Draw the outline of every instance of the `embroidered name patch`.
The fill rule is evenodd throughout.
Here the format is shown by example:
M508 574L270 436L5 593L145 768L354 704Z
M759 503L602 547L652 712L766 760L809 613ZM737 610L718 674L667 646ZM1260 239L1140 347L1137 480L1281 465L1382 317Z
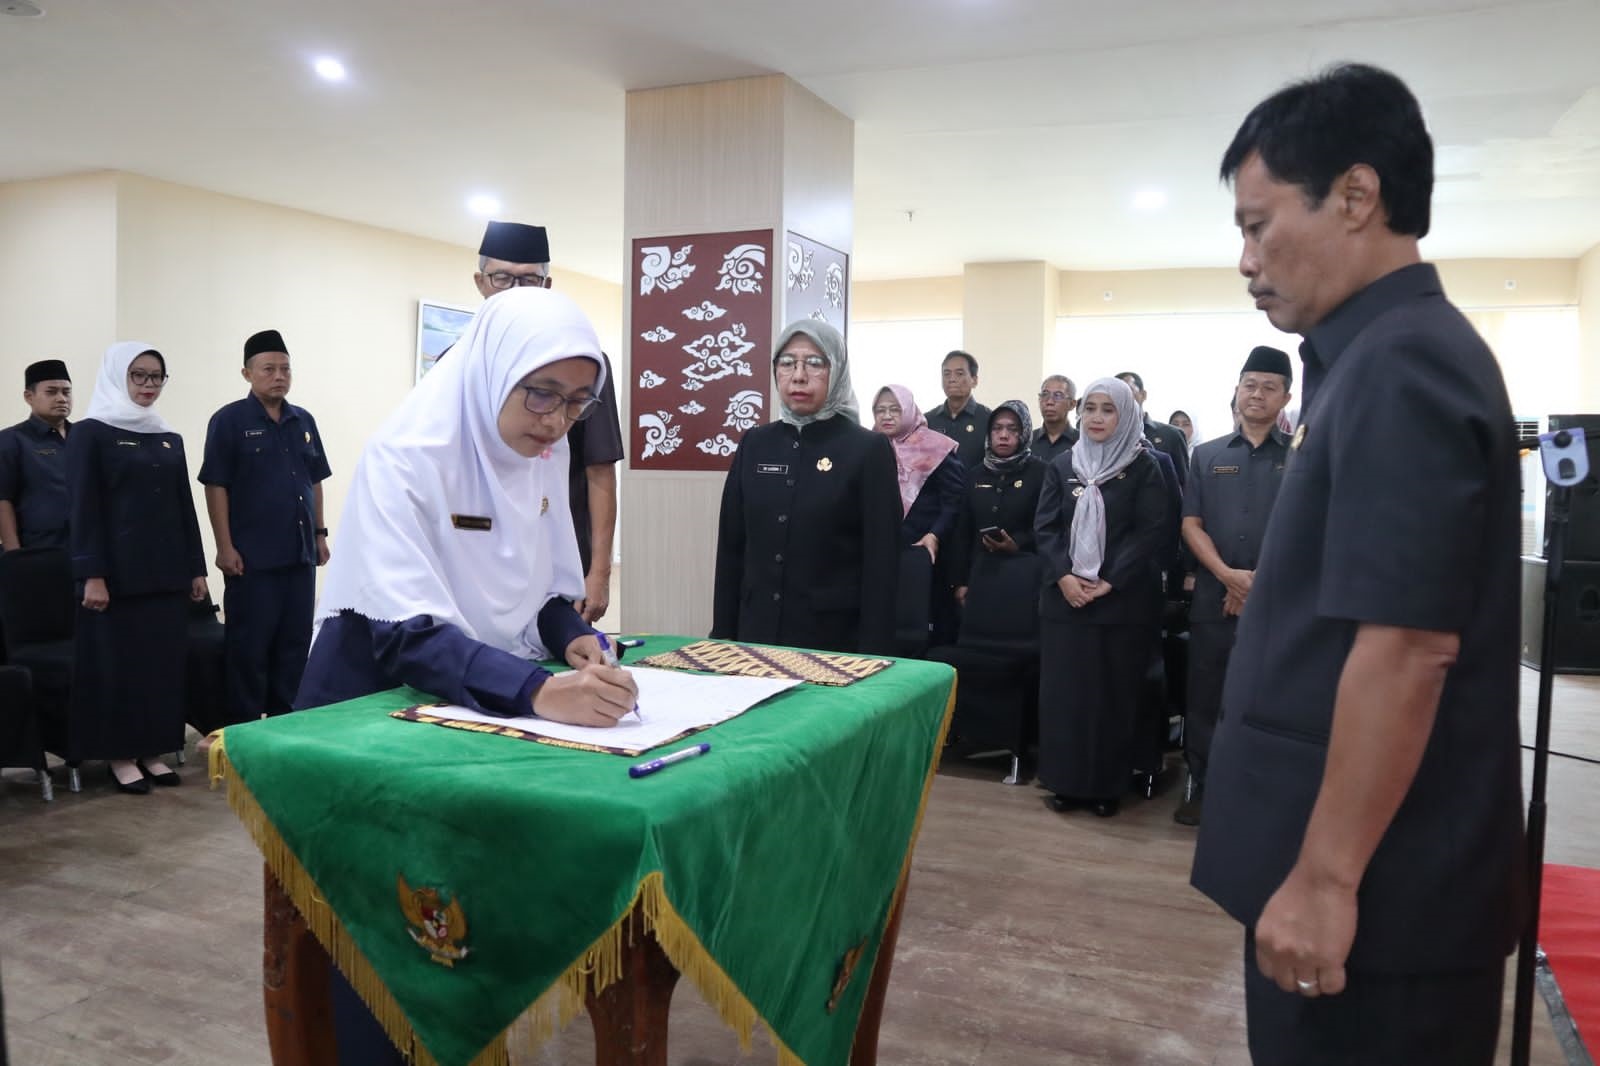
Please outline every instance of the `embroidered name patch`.
M485 516L480 516L457 514L451 514L451 521L454 528L462 530L479 531L490 531L492 527L492 518Z
M1232 475L1240 473L1240 467L1236 465L1228 466L1213 466L1211 473L1221 475Z
M788 464L758 463L756 469L757 474L765 474L786 475L788 472Z
M244 435L247 439L264 436L264 430L258 429L244 431Z

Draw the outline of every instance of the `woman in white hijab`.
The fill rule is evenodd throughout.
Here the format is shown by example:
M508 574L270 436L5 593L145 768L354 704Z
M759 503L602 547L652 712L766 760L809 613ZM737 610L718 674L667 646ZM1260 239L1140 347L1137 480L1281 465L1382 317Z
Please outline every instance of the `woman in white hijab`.
M153 785L175 786L181 779L158 755L183 749L188 603L207 599L206 569L182 439L154 409L168 379L164 357L147 343L125 342L112 345L105 354L86 417L74 426L67 458L71 506L69 543L74 576L82 585L75 633L68 760L105 759L119 791L147 794Z
M550 290L518 288L490 297L446 359L441 360L367 443L357 466L338 530L341 550L330 563L316 614L319 626L295 704L299 708L324 705L407 684L457 705L500 715L529 714L582 725L609 726L635 705L636 689L626 670L604 665L597 637L572 607L585 590L567 497L567 429L592 412L603 384L599 342L588 320L568 298ZM562 658L576 670L552 676L534 660Z
M1047 583L1041 599L1041 648L1039 781L1053 793L1045 803L1058 812L1086 805L1101 817L1115 815L1132 776L1140 688L1156 644L1162 606L1160 559L1167 530L1167 492L1157 463L1141 445L1144 417L1131 389L1117 378L1102 378L1085 389L1078 420L1080 439L1050 464L1041 491L1035 526Z
M711 637L844 652L893 654L902 505L894 450L888 438L860 426L842 336L827 323L803 318L784 329L775 348L772 371L782 420L752 428L744 435L726 478L720 510Z

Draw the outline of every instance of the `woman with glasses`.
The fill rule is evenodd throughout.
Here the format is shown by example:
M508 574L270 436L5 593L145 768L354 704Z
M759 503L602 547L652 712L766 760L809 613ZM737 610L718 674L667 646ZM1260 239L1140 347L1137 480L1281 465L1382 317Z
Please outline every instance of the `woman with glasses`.
M316 614L319 626L295 703L301 709L340 701L407 684L455 705L498 715L538 715L563 722L606 727L633 707L636 693L627 672L605 664L596 633L583 623L571 603L583 596L583 579L567 496L567 430L592 413L601 384L600 346L591 324L567 297L535 287L518 287L487 300L448 360L440 361L366 444L356 469L340 521L341 551L329 564ZM544 658L564 659L575 671L553 675L535 664Z
M105 759L119 791L146 795L154 785L176 786L181 780L159 755L183 749L188 603L207 598L206 568L182 439L154 409L167 381L165 358L148 344L124 341L107 350L86 417L75 425L67 457L71 504L69 541L74 577L82 584L75 632L70 732L73 759Z
M888 439L859 425L843 337L827 323L808 319L793 323L781 333L772 364L781 420L746 432L727 475L720 510L711 637L843 652L893 653L899 529L902 517L894 451Z

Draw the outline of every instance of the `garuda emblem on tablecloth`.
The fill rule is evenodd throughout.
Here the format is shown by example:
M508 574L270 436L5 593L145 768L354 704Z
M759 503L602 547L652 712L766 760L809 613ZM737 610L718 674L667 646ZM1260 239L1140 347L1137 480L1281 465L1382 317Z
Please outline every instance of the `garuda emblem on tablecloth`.
M434 962L450 967L468 955L470 949L460 943L467 936L467 923L459 899L444 902L438 890L430 887L417 889L410 888L402 874L396 878L400 907L408 922L408 933L416 944L426 950Z

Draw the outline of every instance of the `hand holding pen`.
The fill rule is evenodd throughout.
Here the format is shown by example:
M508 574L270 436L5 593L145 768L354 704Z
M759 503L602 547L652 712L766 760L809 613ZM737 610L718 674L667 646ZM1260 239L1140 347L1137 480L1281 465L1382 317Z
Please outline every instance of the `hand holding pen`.
M606 665L620 669L620 661L608 637L603 633L597 633L603 659ZM636 700L631 710L642 724L643 720Z
M586 634L570 643L565 655L574 670L550 675L536 689L532 699L532 709L535 714L553 721L596 727L611 727L630 712L637 712L638 687L629 672L618 665L613 653L608 660L609 646L601 634Z

